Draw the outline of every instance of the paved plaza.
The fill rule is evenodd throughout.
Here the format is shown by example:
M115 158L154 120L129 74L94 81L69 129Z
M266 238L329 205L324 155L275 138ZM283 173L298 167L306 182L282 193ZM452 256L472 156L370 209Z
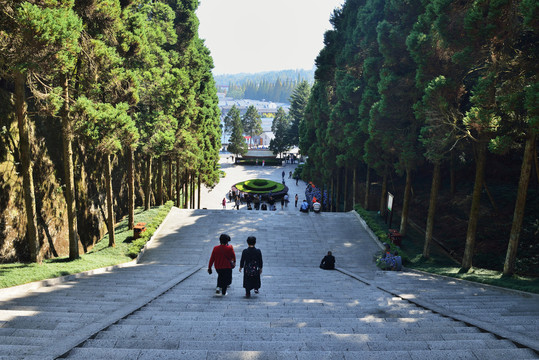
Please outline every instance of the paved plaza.
M284 168L291 195L299 194L301 200L306 184L287 179L295 164L278 167L244 167L233 165L223 156L223 168L227 174L213 190L202 190L201 210L172 209L138 262L70 277L0 290L0 359L239 359L251 360L292 359L537 359L539 348L539 296L410 271L386 272L376 269L372 255L381 248L355 213L300 213L291 202L287 209L272 211L239 210L222 209L221 200L235 182L257 177L279 181ZM226 296L215 295L216 274L209 275L206 270L211 249L218 244L218 235L224 232L229 233L238 258L246 245L246 236L255 235L264 258L261 293L245 299L241 275L235 268L231 288ZM318 268L321 259L330 249L337 259L338 271L325 271Z

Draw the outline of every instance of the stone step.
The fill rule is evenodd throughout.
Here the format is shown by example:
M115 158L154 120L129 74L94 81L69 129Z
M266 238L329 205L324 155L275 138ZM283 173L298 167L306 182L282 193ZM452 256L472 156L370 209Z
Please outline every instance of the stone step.
M131 349L160 349L171 350L175 349L190 350L201 350L218 349L224 351L266 351L270 350L291 351L336 351L340 350L349 351L368 351L425 350L502 349L512 349L517 347L507 340L466 340L462 339L456 340L409 340L383 339L379 341L371 340L361 341L345 339L333 339L329 338L322 342L312 339L307 335L304 339L300 340L296 337L287 339L255 340L246 341L242 340L198 340L168 339L164 340L150 339L146 340L140 339L91 339L85 342L83 348L107 348L114 349L118 348Z
M49 344L49 339L43 338L28 337L20 336L0 336L0 346L5 345L20 345L37 346L41 346Z
M92 313L71 312L67 313L68 312L60 313L56 312L52 313L46 312L22 311L0 310L0 321L20 322L26 320L38 319L41 321L60 322L65 321L90 321L102 316L102 314Z
M431 359L449 360L460 359L477 359L481 360L502 359L537 359L530 349L487 349L465 350L415 350L407 351L403 350L387 351L344 351L340 350L330 351L278 351L274 350L252 351L189 350L121 349L108 349L78 348L71 351L68 358L73 359L88 360L131 359L144 360L167 359L211 360L238 360L253 359L276 360L332 360L336 359L349 360L365 359L370 360L398 360Z
M308 334L309 340L315 342L323 342L331 340L348 342L353 341L377 341L400 340L414 341L429 340L496 340L495 336L488 333L436 333L428 332L416 333L403 330L399 332L395 331L383 331L360 334L326 334L312 333ZM285 341L290 340L291 333L273 333L269 332L245 333L220 333L184 332L176 331L174 332L161 332L154 334L154 337L161 340L178 339L189 341L201 341L201 339L208 341ZM98 334L95 339L102 340L124 339L137 340L137 339L146 340L149 335L138 332L122 333L105 331ZM295 336L305 336L305 332L297 332Z
M219 316L212 318L205 316L195 317L197 316L179 316L169 317L151 316L144 318L129 318L118 321L120 325L144 325L148 324L159 325L180 325L196 320L202 325L219 325L225 321L232 324L244 322L247 323L270 323L276 321L292 323L298 324L298 326L305 326L313 324L309 326L334 326L339 324L354 325L359 325L364 324L367 317L343 317L336 319L328 316L323 318L315 316L310 317L307 315L298 316L292 315L290 316L283 315L279 316L264 316L258 317L256 321L251 318L246 318ZM413 317L384 317L386 318L369 319L369 323L379 322L390 323L405 323L424 324L435 323L439 325L445 325L451 323L450 319L423 318Z
M141 326L127 325L113 325L106 330L98 334L96 338L140 338L147 339L149 334L159 339L172 337L177 338L184 336L190 339L197 339L209 337L236 336L281 336L284 334L291 336L298 336L301 334L309 334L309 336L317 336L321 334L321 328L287 328L283 327L263 328L235 328L231 332L231 327L227 326L202 328L197 326L180 330L176 327L161 326L157 327L150 325ZM437 332L431 327L393 327L374 326L363 328L361 333L350 333L333 331L326 334L337 337L349 337L382 334L392 337L394 336L399 338L408 334L412 336L431 335L450 336L452 335L467 338L473 337L473 335L481 334L477 328L464 326L456 327L449 326L438 328Z
M25 355L30 354L39 349L40 347L39 345L15 344L0 344L0 354L3 356L19 356L19 359Z

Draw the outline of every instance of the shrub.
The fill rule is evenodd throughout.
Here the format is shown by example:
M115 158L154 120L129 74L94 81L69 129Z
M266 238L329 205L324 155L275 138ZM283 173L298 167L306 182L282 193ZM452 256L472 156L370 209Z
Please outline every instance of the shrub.
M234 185L239 191L250 193L258 194L277 193L282 191L285 189L285 185L271 180L261 179L254 179L238 183Z
M282 166L282 159L272 158L258 158L258 163L256 159L236 159L236 164L241 165L256 165L261 166L263 161L265 162L265 166Z

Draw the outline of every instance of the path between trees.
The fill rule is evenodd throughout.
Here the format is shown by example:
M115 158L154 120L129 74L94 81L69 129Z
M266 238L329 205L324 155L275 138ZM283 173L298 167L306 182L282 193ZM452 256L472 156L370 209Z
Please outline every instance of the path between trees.
M139 263L90 274L48 286L39 287L28 285L0 290L0 359L50 359L62 356L79 359L347 359L389 358L400 359L486 359L501 358L524 359L539 358L539 296L413 272L382 272L375 267L371 257L380 247L364 228L355 213L303 214L293 210L283 211L182 210L173 208L147 248ZM265 263L260 296L244 299L240 273L235 271L232 287L226 297L215 296L215 273L211 276L205 272L211 248L218 243L218 235L224 231L230 235L238 258L245 247L246 236L255 235ZM338 271L323 271L318 268L320 260L329 249L337 258ZM234 181L233 171L227 171L228 181ZM280 178L281 168L263 171L275 171Z

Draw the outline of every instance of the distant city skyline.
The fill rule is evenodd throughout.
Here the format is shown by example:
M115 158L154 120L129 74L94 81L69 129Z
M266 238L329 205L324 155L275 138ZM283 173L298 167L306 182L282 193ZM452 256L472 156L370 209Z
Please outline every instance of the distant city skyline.
M214 74L254 73L259 72L292 69L313 69L316 56L323 47L323 36L326 30L332 29L329 20L334 10L343 4L344 0L235 0L201 0L197 13L200 23L199 34L209 49L214 60Z

